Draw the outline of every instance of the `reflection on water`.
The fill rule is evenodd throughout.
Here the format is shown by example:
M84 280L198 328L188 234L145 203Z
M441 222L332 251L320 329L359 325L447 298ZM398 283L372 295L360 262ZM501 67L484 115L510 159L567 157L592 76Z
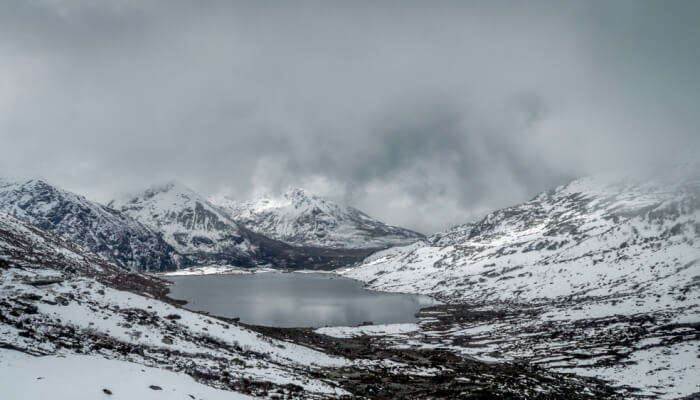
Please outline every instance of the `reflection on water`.
M415 320L414 314L422 307L437 303L425 296L377 292L364 289L360 282L328 274L274 273L260 273L240 275L171 276L167 278L175 283L171 288L171 297L188 301L187 308L227 317L239 317L242 322L261 325L287 327L316 327L323 326L356 325L371 320L374 324L385 323L411 322Z

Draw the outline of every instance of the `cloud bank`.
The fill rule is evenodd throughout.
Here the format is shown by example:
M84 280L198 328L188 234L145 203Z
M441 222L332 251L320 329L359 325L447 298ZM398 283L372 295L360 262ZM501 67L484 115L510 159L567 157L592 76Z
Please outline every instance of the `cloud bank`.
M298 185L357 207L388 222L430 232L465 221L491 209L513 204L572 178L611 168L629 169L695 158L700 154L700 77L700 3L694 1L542 2L248 2L131 1L92 2L40 0L0 4L0 171L7 175L40 176L99 201L164 180L176 179L204 193L224 192L241 199Z

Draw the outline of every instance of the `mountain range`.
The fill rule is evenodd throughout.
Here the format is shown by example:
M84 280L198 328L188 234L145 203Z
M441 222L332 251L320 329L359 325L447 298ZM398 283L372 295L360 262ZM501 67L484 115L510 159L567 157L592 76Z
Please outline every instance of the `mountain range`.
M248 213L246 218L241 217L244 204L257 204L261 202L238 203L237 212L233 212L230 199L215 202L183 185L173 182L150 187L134 195L125 195L104 205L37 179L15 181L4 179L0 181L0 211L45 230L58 234L127 269L162 271L197 265L232 265L242 267L268 266L276 268L331 269L359 262L372 252L397 244L403 244L423 238L422 234L386 225L355 209L338 205L299 189L293 192L294 196L287 196L287 207L268 208L264 214Z
M13 181L0 178L0 212L7 214L47 231L55 233L84 247L106 259L128 269L151 270L170 270L189 265L190 261L165 242L159 233L136 221L125 214L100 204L88 200L84 197L61 189L42 180Z
M358 265L339 272L344 275L361 281L374 290L428 294L449 304L425 312L426 323L409 339L395 335L389 340L398 345L449 347L461 355L486 360L527 363L553 370L600 378L633 388L621 397L677 398L700 391L697 368L700 322L700 175L695 171L681 174L642 180L631 175L601 175L584 178L542 193L527 202L492 212L479 219L430 236L426 240L377 252Z
M381 390L389 399L411 390L419 398L443 389L447 395L497 393L509 398L600 398L690 398L699 391L697 357L700 325L700 179L696 170L642 179L630 175L610 174L583 178L542 193L527 202L490 212L485 216L426 237L398 228L388 227L353 209L338 206L298 189L279 197L244 203L204 196L176 183L158 185L103 206L39 180L0 182L0 345L32 354L57 354L75 358L80 354L100 354L114 360L124 360L185 372L211 385L263 396L270 386L290 395L292 381L321 398L336 398L346 390L369 398ZM127 270L167 270L191 265L228 264L312 269L344 266L336 273L364 282L370 289L431 295L445 304L422 309L415 324L288 330L261 327L259 333L211 316L198 315L175 307L164 282L155 277ZM223 362L235 379L219 374L216 366ZM251 387L250 373L265 385ZM325 366L306 369L310 359ZM279 342L265 334L297 342ZM331 380L316 380L315 376L334 376ZM238 343L258 349L251 352Z
M666 296L696 284L693 273L697 271L700 252L700 180L696 176L672 181L656 180L637 180L629 177L609 175L584 178L543 193L523 204L494 211L480 219L430 236L426 240L402 247L395 247L372 255L360 266L349 271L348 275L371 282L370 286L387 290L428 293L441 298L465 301L533 301L544 298L608 295L612 293L634 293L652 290Z
M252 201L241 202L225 197L211 197L210 201L221 209L227 212L230 217L250 229L271 238L295 245L328 248L359 249L376 249L408 244L426 238L422 234L406 229L388 225L354 208L340 205L300 188L291 188L278 197L265 196Z

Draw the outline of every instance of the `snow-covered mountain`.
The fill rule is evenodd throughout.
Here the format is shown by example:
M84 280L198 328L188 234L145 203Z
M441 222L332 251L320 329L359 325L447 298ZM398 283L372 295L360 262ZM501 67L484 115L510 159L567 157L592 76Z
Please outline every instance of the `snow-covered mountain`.
M165 296L169 292L166 282L153 276L124 270L67 240L4 214L0 214L0 388L4 398L97 398L109 396L145 399L163 398L164 391L177 398L249 399L242 392L260 397L273 389L283 397L291 397L293 392L303 391L315 398L337 398L346 391L313 377L309 365L316 368L350 366L349 360L331 356L310 348L266 337L237 324L180 308Z
M517 300L530 301L543 298L607 295L611 293L661 292L676 291L693 279L693 273L699 272L700 244L700 179L694 178L672 183L649 181L641 183L615 177L597 177L581 179L540 195L527 203L493 212L478 221L459 226L431 236L426 241L377 253L368 258L363 265L346 273L351 276L371 280L373 287L404 291L428 293L444 298L473 301L496 300L512 301Z
M252 266L256 264L254 255L257 251L257 247L237 224L198 193L178 183L171 182L166 184L151 187L138 194L113 201L108 204L163 235L164 239L180 253L186 255L198 264L212 264L227 263L245 266Z
M441 349L397 349L367 337L358 340L338 339L306 329L281 329L270 327L248 327L231 320L184 309L167 297L168 289L165 281L153 276L124 270L64 239L4 214L0 214L0 388L4 398L29 399L39 398L84 399L105 397L146 399L177 398L236 399L263 398L302 398L307 399L369 398L482 397L484 393L501 398L564 398L576 400L595 398L619 398L611 388L602 383L524 366L481 362L449 356Z
M698 355L700 316L700 180L698 171L681 170L675 175L643 180L629 176L612 175L584 178L541 194L526 203L492 212L483 218L432 236L424 241L375 253L358 266L341 272L346 276L365 281L371 289L429 294L450 303L443 317L438 311L428 316L442 320L440 339L432 338L430 346L437 342L481 359L519 360L567 372L594 376L644 390L639 394L674 398L700 391Z
M110 202L109 206L117 209L163 235L164 240L178 251L199 265L231 265L249 267L264 265L281 268L331 269L351 264L361 260L372 252L362 249L331 249L291 245L252 231L234 220L221 208L214 205L206 198L181 184L172 182L162 185L154 186L136 195L125 196L123 199Z
M211 202L228 213L230 217L254 231L272 238L294 245L341 249L374 249L408 244L424 238L422 234L410 230L388 225L354 208L340 205L299 188L291 188L279 197L262 197L256 200L245 202L240 202L221 196L209 198Z
M504 398L652 398L659 399L688 398L700 390L698 355L700 340L700 245L700 179L665 182L606 179L583 179L544 194L525 204L493 212L486 217L407 246L389 249L368 257L363 265L341 272L383 290L432 294L447 303L421 310L417 323L370 326L285 329L243 326L229 320L185 310L167 296L167 284L156 277L126 270L61 236L43 230L6 212L0 212L0 387L12 397L31 398L55 394L62 399L116 393L154 399L155 387L176 395L212 398L244 398L240 392L260 397L357 398L493 397ZM133 209L159 222L158 208L168 215L162 226L192 238L194 232L206 226L235 223L213 219L213 206L191 191L173 184L133 198L143 207ZM308 262L307 248L290 246L239 227L239 235L256 247L255 260Z
M0 213L5 213L50 232L56 233L125 268L148 270L168 270L187 265L187 260L182 257L157 234L142 224L119 212L89 200L81 196L61 189L41 180L15 181L0 179Z

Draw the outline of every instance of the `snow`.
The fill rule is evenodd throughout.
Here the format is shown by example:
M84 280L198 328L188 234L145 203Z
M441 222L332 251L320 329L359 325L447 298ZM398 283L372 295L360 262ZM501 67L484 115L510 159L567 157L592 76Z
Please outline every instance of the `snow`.
M36 303L38 313L44 321L61 321L62 325L72 327L78 331L112 338L120 342L146 347L151 352L176 350L191 362L207 363L207 357L234 359L242 355L230 355L227 350L214 348L195 339L205 337L225 345L265 355L265 358L243 366L231 365L228 370L233 376L245 376L258 381L269 381L280 385L293 384L301 386L312 392L329 393L342 393L319 381L306 379L286 370L285 365L305 367L341 367L351 365L348 360L333 356L299 345L263 337L257 333L234 324L226 324L201 314L185 310L151 298L114 289L84 278L61 284L37 287L20 283L28 276L26 272L12 269L2 275L0 297L11 298L18 293L37 295L48 300L62 298L81 297L80 301L71 301L67 304ZM53 353L57 350L52 344L36 343L21 336L17 330L3 326L0 332L3 342L18 347ZM134 324L127 318L129 310L142 310L158 320L167 322L156 324ZM135 355L127 357L132 361L147 365L153 361L139 361L139 357ZM170 322L166 317L175 314L180 317ZM164 343L167 336L173 343ZM70 355L62 350L58 354Z
M367 337L390 348L442 349L488 362L523 361L553 370L607 379L617 385L628 385L663 399L682 397L699 391L698 338L692 325L700 321L700 301L697 280L700 275L700 184L693 180L678 185L607 178L585 178L538 196L528 203L491 213L477 220L412 244L375 253L359 266L338 271L341 275L365 281L370 289L431 295L448 303L471 304L465 319L440 326L441 311L424 312L418 323L318 328L314 332L337 338ZM117 290L98 280L98 276L126 277L125 272L90 255L81 248L41 232L7 214L0 214L0 239L11 238L0 242L3 260L24 254L19 266L5 267L0 275L0 306L9 322L0 324L0 342L43 357L0 349L0 389L11 398L100 398L104 387L116 398L232 398L244 396L199 384L183 373L192 370L220 373L222 368L234 379L299 385L309 392L334 398L347 393L316 375L322 367L350 367L380 365L390 369L401 367L390 361L349 360L289 342L272 339L242 326L176 307L147 295ZM183 187L168 185L123 205L173 236L182 229L217 239L213 218L222 218L236 226L220 209ZM256 212L274 212L297 202L316 204L308 193L294 191L288 203L270 202L251 208ZM177 272L181 274L249 273L239 267L206 265ZM81 342L50 339L63 328L75 333ZM33 280L60 276L64 281L35 287ZM197 215L186 221L168 214L173 208ZM14 319L8 311L30 306L37 308ZM55 207L53 201L36 205L38 210ZM123 353L116 350L120 347L142 350ZM113 344L93 351L91 344ZM283 232L300 232L287 224ZM148 385L162 386L162 391L149 390ZM339 228L341 236L351 231ZM19 202L30 200L23 194Z
M120 210L131 217L163 235L164 240L181 254L197 257L212 256L216 258L223 254L229 254L228 258L237 253L245 257L256 251L256 246L244 237L237 224L201 195L179 183L172 182L167 184L153 186L136 195L125 195L121 198L110 202L110 206Z
M390 324L370 325L353 327L341 326L317 328L314 332L337 338L348 338L360 336L380 336L400 334L418 331L420 327L414 323L403 323L401 324Z
M232 266L218 266L214 265L212 266L205 266L191 267L169 272L157 274L161 276L182 276L205 275L232 274L247 274L260 273L281 272L275 269L262 267L254 268L248 268Z
M58 188L42 180L12 181L0 178L0 212L10 215L18 219L57 234L79 245L95 252L105 259L114 262L123 267L130 268L138 267L144 270L170 268L179 265L177 256L159 237L156 233L125 215L88 200L82 196Z
M0 328L0 342L5 346L22 350L30 354L69 357L86 354L108 358L113 361L128 362L138 367L150 367L178 372L221 373L223 368L232 380L249 379L254 382L268 382L281 386L291 384L299 386L308 392L333 396L345 394L343 390L322 380L310 377L310 370L327 367L343 367L353 364L348 360L296 344L266 337L237 324L183 309L157 299L147 293L140 294L118 290L96 280L98 276L113 281L140 279L147 281L156 278L127 272L76 249L75 258L67 258L63 255L69 243L47 233L32 230L25 224L9 216L0 214L0 252L13 266L0 269L0 313L4 316ZM33 286L32 282L51 277L61 278L55 283ZM114 350L120 348L133 349L126 352ZM5 394L4 383L0 387L0 392Z
M661 398L670 399L686 396L700 391L700 380L698 373L700 368L699 349L697 344L682 343L661 347L655 347L650 349L637 351L633 353L629 364L597 369L575 368L568 369L565 371L587 376L595 376L615 382L623 382L628 385L642 389L642 394L651 396L662 392ZM673 388L669 392L662 389L669 386Z
M100 356L72 355L36 357L13 350L0 349L0 390L4 399L45 399L66 400L123 399L127 400L192 399L224 400L252 399L252 397L238 393L216 389L196 382L188 375L123 361L106 359ZM153 390L149 386L159 386L162 390ZM106 394L103 389L109 390L111 394Z
M213 196L208 199L234 219L252 230L272 238L292 244L319 247L364 249L369 248L379 248L410 243L423 237L419 234L408 230L387 225L353 208L337 204L299 188L291 188L280 197L264 196L252 201L240 202L224 196Z
M490 213L483 218L434 235L423 241L378 252L365 259L361 265L338 271L341 275L363 281L370 289L425 294L448 302L503 307L524 307L535 312L501 322L477 324L455 324L439 345L487 361L528 359L547 367L596 377L658 393L663 398L672 398L697 392L700 369L697 360L700 344L696 336L684 336L682 344L665 345L677 341L680 333L661 328L670 324L696 323L700 318L700 298L697 282L700 273L700 179L687 176L678 181L658 180L640 181L619 174L581 179L538 196L526 203ZM571 359L566 353L582 347L594 360L611 351L615 337L629 338L628 357L608 368L595 366L590 359ZM436 345L415 338L403 341L408 345L428 348ZM449 337L468 337L469 346L451 346ZM556 339L550 338L553 327L568 334ZM645 334L639 334L638 320L647 321ZM331 334L352 335L353 331L331 330ZM590 342L598 343L599 348L590 348ZM562 354L548 359L547 354Z

